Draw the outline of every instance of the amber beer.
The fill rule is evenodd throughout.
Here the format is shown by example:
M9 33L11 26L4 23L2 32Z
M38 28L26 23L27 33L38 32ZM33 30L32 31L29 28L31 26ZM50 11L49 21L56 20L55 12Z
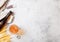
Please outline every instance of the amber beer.
M24 31L16 25L14 24L12 25L11 25L9 30L12 34L16 34L18 36L16 36L19 40L21 37L24 33Z

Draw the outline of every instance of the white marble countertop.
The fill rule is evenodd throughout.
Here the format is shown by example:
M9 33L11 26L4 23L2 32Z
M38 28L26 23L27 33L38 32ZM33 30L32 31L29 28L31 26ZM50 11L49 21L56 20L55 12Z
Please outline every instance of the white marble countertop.
M59 26L60 28L59 24L60 26L60 21L59 23L60 19L59 21L60 17L59 19L60 14L58 13L60 13L59 10L60 8L59 3L60 1L58 0L59 1L55 0L11 0L11 2L10 3L14 5L14 8L11 10L15 12L15 19L13 23L11 24L16 24L20 27L25 30L25 34L20 38L22 39L17 39L15 36L12 40L12 42L60 42L60 38L59 40L60 36L58 35L60 35L59 31L60 32Z

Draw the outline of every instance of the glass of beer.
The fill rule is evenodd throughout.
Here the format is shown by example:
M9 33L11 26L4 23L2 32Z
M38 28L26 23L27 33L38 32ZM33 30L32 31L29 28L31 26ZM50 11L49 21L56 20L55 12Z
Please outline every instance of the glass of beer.
M9 30L12 34L16 34L18 39L20 39L21 35L25 34L24 33L24 31L16 25L14 24L10 26Z

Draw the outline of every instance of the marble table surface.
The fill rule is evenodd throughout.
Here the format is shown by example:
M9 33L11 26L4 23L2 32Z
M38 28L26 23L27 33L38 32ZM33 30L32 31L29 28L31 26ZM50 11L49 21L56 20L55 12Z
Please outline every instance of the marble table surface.
M15 37L13 37L12 42L60 42L60 0L11 0L10 3L11 4L13 4L14 8L11 10L15 12L15 19L13 23L14 24L16 24L20 27L25 31L25 34L20 38L22 39L18 39Z

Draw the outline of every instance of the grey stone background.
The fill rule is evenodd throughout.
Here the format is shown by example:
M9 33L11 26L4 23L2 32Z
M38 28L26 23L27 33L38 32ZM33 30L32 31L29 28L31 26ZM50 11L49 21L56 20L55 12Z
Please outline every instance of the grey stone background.
M25 30L25 34L21 37L22 38L18 40L17 38L13 38L12 42L60 42L60 0L14 0L9 3L14 4L15 8L14 7L15 17L14 23L21 27L21 28Z

